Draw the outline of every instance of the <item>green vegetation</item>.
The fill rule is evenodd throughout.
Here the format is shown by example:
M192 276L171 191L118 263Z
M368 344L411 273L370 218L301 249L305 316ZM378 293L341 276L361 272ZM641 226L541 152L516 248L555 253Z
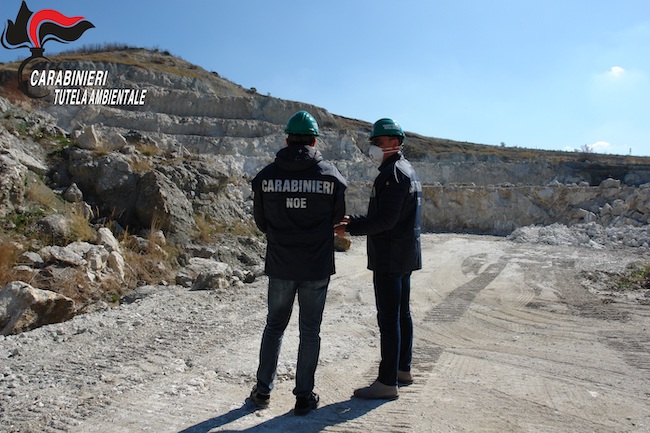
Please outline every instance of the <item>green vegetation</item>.
M617 286L620 290L650 290L650 264L634 263L629 266L625 274L619 279Z

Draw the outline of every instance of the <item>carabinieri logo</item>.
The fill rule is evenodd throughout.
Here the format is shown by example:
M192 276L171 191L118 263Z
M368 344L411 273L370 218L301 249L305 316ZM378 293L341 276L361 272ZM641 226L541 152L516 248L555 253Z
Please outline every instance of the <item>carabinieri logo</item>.
M30 11L24 0L14 23L9 19L2 35L1 44L8 49L30 48L32 55L21 63L18 72L18 78L19 86L24 93L33 98L39 98L47 96L49 92L39 95L32 93L28 85L28 79L24 79L23 72L27 65L41 58L45 62L50 62L44 55L44 44L52 39L62 43L68 43L79 39L86 30L94 28L93 24L81 16L69 17L55 10L46 9L35 12Z

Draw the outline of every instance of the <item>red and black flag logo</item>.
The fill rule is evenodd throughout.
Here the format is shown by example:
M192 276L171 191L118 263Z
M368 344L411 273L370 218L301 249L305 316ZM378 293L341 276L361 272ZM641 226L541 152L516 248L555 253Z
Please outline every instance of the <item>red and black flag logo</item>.
M43 45L50 40L55 40L62 43L68 43L79 39L84 32L95 26L82 16L68 17L53 9L45 9L33 13L23 1L15 22L8 20L2 35L1 44L8 49L27 48L44 49Z
M68 43L79 39L86 30L94 28L93 24L81 16L69 17L55 10L49 9L40 10L34 13L28 7L24 0L14 23L8 19L0 41L3 47L10 49L29 48L32 55L22 62L18 70L18 80L19 88L27 95L34 98L41 98L49 95L49 90L37 93L30 87L24 76L24 72L28 65L41 61L50 62L44 55L44 44L52 39L62 43Z

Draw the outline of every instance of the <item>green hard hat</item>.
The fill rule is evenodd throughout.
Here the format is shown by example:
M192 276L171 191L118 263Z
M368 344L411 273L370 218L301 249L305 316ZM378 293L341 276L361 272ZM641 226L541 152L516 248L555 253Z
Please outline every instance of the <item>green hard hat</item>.
M318 136L319 132L318 125L314 117L306 111L302 110L292 116L289 120L285 128L285 133L290 134L309 135Z
M404 138L405 135L401 127L398 123L391 119L387 118L382 118L374 123L373 127L371 132L370 139L380 136L398 136Z

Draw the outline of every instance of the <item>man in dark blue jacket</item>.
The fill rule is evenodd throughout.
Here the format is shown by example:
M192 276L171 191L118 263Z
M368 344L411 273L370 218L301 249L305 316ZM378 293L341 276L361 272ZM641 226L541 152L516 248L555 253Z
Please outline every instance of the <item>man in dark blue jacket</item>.
M313 392L315 375L320 349L320 329L330 276L334 273L334 225L344 217L346 181L334 165L323 160L321 153L314 147L319 133L317 122L307 111L300 111L290 118L285 128L287 146L278 152L274 162L262 169L252 182L254 197L254 219L259 229L266 234L267 244L265 271L269 278L267 321L262 338L256 384L251 393L251 399L259 407L268 406L276 372L283 334L289 322L296 293L299 301L299 325L300 337L294 393L296 397L295 415L303 415L318 406L318 395Z
M377 121L373 126L370 138L369 156L379 164L379 174L375 179L366 216L347 216L336 229L338 235L342 237L346 230L352 235L367 235L368 268L373 271L373 279L380 332L381 360L377 380L370 386L353 391L356 397L370 399L394 399L398 397L398 386L410 385L413 381L411 371L413 328L410 311L410 279L412 271L422 268L420 237L421 205L421 185L413 168L401 153L404 131L394 120L385 118Z

